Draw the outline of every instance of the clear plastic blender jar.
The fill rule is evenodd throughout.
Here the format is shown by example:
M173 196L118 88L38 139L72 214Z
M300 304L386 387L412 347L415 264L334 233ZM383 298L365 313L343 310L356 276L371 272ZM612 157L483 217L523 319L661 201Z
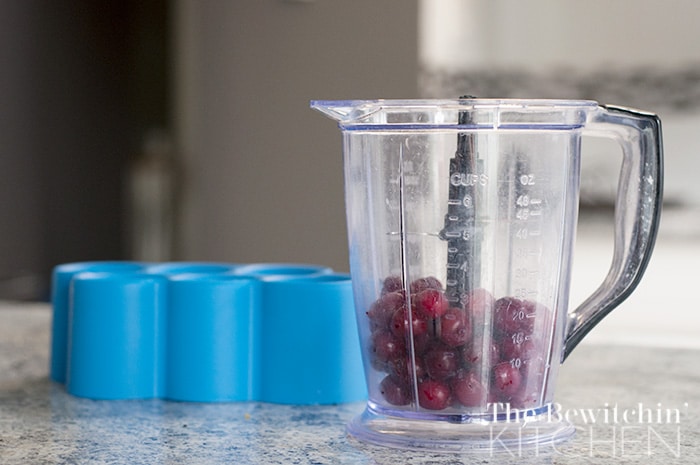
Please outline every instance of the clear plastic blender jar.
M342 131L350 266L369 396L366 411L347 426L350 433L361 440L395 447L440 450L486 449L561 441L573 434L572 426L551 415L558 367L583 336L604 316L631 293L644 272L657 232L662 188L661 124L655 115L583 101L464 99L450 100L313 101L311 106L338 121ZM569 287L579 199L581 136L587 134L615 138L622 146L623 156L615 220L615 248L610 272L601 287L577 309L569 310Z

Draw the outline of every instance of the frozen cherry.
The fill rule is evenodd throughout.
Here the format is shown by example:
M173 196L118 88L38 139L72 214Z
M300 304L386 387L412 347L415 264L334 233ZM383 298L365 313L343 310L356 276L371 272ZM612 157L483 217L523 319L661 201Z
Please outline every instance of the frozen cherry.
M512 406L519 408L534 408L539 406L541 394L544 390L545 374L547 366L545 358L539 355L534 355L529 358L522 360L522 364L520 370L522 378L520 390L512 397L510 402Z
M486 362L484 359L482 340L476 339L464 346L462 353L464 362L469 366L476 365L480 365ZM488 345L489 349L488 360L489 366L492 366L499 361L499 346L493 342Z
M396 358L405 357L406 351L404 340L396 337L390 332L386 330L375 332L372 337L373 346L372 351L377 360L381 362L387 362Z
M494 309L494 324L499 333L508 337L513 334L518 333L522 333L526 335L532 334L534 328L535 312L535 307L529 302L524 301L511 297L505 297L497 300Z
M430 276L432 277L421 278L414 280L410 285L410 291L413 295L421 292L427 289L442 290L443 288L441 282L437 278Z
M424 356L425 367L427 372L430 377L436 380L442 380L447 379L455 375L460 365L460 361L457 353L449 347L438 346L428 350Z
M511 396L517 392L521 383L521 376L519 370L509 362L502 362L494 366L493 371L493 383L492 387L493 393L503 400Z
M441 410L448 407L452 401L452 395L449 387L446 383L439 381L429 379L418 383L418 397L420 406L426 409L435 410Z
M399 309L405 307L405 297L403 292L398 291L383 295L371 305L370 309L367 313L372 325L372 330L388 328L388 327L395 312Z
M446 312L449 307L449 302L442 291L435 289L426 289L417 294L413 297L415 304L415 308L424 315L429 318L437 318L442 316Z
M380 390L381 394L386 401L393 405L400 406L409 404L411 401L411 392L408 385L392 375L388 375L380 382Z
M441 340L448 345L454 347L458 347L467 343L471 335L471 328L470 321L465 312L458 308L449 308L440 319L440 326L441 330L440 335Z
M486 398L486 390L475 373L462 370L460 370L457 375L452 381L451 385L453 394L462 405L469 407L473 407L482 405Z
M540 349L539 344L529 336L524 336L520 333L515 333L510 338L506 337L502 342L500 347L500 351L503 361L508 361L518 359L522 361L531 359L533 357L537 356Z
M415 367L415 376L418 381L428 376L423 361L421 357L416 357L415 366L411 358L400 358L390 361L388 364L389 373L406 384L411 384L413 381L414 369Z
M410 334L409 326L412 326L412 333L415 339L428 333L428 321L424 316L415 311L411 312L411 318L409 323L409 311L405 308L401 308L395 312L390 324L390 331L397 337L404 337L404 338Z
M381 293L383 295L394 292L403 290L403 285L401 277L397 276L388 276L383 282Z
M428 348L431 347L432 339L430 334L421 334L423 335L416 336L414 335L413 341L415 353L418 355L425 353Z

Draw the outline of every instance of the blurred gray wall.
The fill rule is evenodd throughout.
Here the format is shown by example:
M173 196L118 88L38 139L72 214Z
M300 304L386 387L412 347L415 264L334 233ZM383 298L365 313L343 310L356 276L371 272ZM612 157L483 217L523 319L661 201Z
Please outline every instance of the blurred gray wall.
M385 98L409 98L417 96L417 2L400 0L234 1L209 1L181 0L176 3L174 28L175 36L175 127L185 172L181 225L179 229L180 258L245 262L275 261L317 263L347 271L347 252L340 131L333 122L308 108L310 99Z
M50 269L56 264L73 260L112 259L122 257L122 228L121 175L129 155L138 147L134 143L138 121L134 111L131 47L133 3L129 2L68 0L63 2L5 0L0 2L0 298L34 298L46 296Z

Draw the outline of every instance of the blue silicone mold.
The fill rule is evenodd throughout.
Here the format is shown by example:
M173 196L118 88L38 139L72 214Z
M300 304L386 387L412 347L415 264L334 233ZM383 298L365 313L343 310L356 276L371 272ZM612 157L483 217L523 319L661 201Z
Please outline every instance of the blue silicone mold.
M54 312L51 353L51 378L66 385L67 392L77 396L99 399L161 398L180 401L214 402L231 401L260 401L293 404L322 404L358 401L367 398L349 276L321 266L285 264L166 263L150 264L135 262L87 262L61 265L54 269L52 295Z

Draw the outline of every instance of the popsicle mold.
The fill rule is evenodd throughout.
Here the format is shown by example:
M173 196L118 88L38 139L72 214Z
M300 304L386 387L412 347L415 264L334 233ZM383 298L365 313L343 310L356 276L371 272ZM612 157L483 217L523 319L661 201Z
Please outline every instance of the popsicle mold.
M61 383L65 383L66 375L67 350L69 307L69 289L72 278L78 273L91 271L114 272L126 272L140 270L146 266L142 263L123 261L104 261L100 262L87 262L63 264L55 267L52 274L51 298L53 306L50 375L51 379Z
M96 399L160 398L169 400L203 402L258 401L292 404L324 404L364 400L367 394L357 332L350 277L326 267L302 264L241 264L180 262L154 264L135 262L85 262L60 265L54 269L52 292L53 314L50 376L73 395Z
M167 282L165 277L137 272L83 272L74 276L72 283L73 302L70 307L68 336L66 389L76 396L106 399L127 399L161 397L164 392L164 377L165 334L158 330L166 324Z

